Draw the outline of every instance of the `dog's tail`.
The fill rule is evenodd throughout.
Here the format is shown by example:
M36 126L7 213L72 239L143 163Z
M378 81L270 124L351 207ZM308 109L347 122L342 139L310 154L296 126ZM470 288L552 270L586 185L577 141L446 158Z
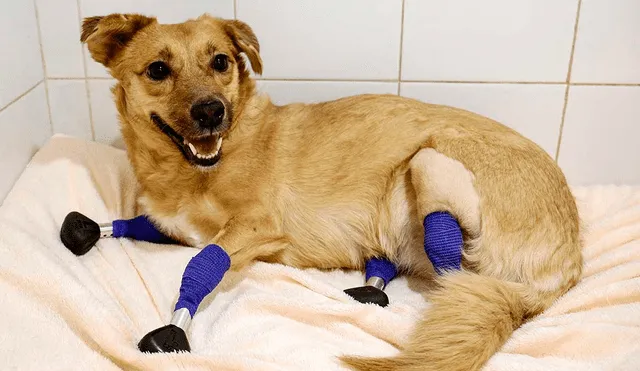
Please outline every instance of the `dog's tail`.
M440 288L430 295L431 307L426 310L424 319L418 325L405 349L396 357L376 358L342 357L342 361L355 370L368 371L406 371L413 370L468 371L479 370L495 352L499 350L512 333L516 329L527 319L540 313L550 302L525 285L503 281L498 279L467 272L448 274L440 278Z

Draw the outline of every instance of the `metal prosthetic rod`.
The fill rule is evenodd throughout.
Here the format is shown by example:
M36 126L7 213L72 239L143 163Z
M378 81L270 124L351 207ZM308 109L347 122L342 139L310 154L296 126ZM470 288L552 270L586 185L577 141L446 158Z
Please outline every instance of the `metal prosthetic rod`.
M203 299L216 288L230 266L230 257L220 246L212 244L207 246L191 259L184 272L180 289L180 294L170 324L159 328L148 333L140 340L138 347L141 351L153 353L162 352L190 351L190 347L186 332L193 316Z
M397 274L397 269L393 263L385 259L373 258L366 263L366 285L364 286L347 289L343 291L356 300L362 303L372 303L380 306L385 307L389 304L389 298L383 290L386 286Z
M383 279L379 277L373 276L366 281L366 286L374 287L380 290L384 290L384 289L386 285L384 279Z
M79 212L73 211L66 216L61 227L60 237L63 243L70 251L79 256L86 254L97 242L101 238L109 237L120 238L124 237L147 242L168 244L176 242L161 233L145 215L141 215L135 218L127 220L115 220L109 223L103 223L99 224Z

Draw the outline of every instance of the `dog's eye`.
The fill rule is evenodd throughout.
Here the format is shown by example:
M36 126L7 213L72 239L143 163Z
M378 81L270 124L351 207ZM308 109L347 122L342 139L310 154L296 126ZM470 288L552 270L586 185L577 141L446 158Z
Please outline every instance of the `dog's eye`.
M223 54L219 54L214 57L213 63L212 61L212 66L216 71L221 72L225 72L228 68L228 57Z
M147 73L148 77L154 80L158 81L163 80L168 77L171 72L169 67L165 62L157 61L150 64L147 69Z

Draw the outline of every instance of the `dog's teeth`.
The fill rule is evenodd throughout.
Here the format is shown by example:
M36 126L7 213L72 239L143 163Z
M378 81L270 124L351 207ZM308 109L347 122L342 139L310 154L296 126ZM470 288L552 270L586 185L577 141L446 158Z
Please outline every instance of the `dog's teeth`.
M216 145L216 149L212 153L206 154L198 153L196 147L191 143L184 139L184 144L188 146L192 154L196 157L203 160L210 159L214 158L218 153L220 150L222 142L222 138L218 138Z
M198 155L197 151L195 147L192 143L188 143L188 145L192 153L192 154L197 156Z

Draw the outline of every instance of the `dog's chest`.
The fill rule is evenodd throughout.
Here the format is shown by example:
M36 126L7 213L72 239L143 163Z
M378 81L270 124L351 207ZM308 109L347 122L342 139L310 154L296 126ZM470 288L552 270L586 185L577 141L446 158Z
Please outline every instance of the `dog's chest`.
M203 200L195 204L188 204L182 205L176 209L171 209L167 210L164 206L147 197L143 196L139 201L147 214L151 216L155 223L157 223L165 233L178 237L190 246L199 247L203 247L211 241L219 229L217 221L216 215L220 215L219 210ZM205 218L198 218L199 215L205 216Z
M181 236L189 246L202 247L206 245L206 240L203 234L189 222L188 212L178 212L176 215L155 217L158 223L168 232L173 235Z

